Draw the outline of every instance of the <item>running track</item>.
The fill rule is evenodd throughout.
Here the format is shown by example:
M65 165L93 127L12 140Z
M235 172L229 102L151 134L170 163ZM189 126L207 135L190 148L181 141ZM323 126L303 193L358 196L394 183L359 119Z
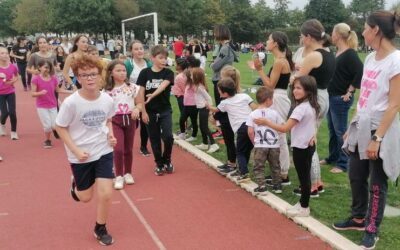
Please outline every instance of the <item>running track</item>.
M139 155L137 148L138 137L136 137L136 146L134 150L134 172L136 184L126 188L121 192L114 191L108 225L108 229L115 239L115 244L108 249L330 249L329 246L226 179L186 152L174 146L173 160L176 170L175 174L160 177L153 174L153 160ZM92 233L95 216L95 202L85 204L74 202L69 194L70 171L62 142L53 140L54 146L51 150L42 148L43 136L41 125L37 116L33 98L18 88L17 96L18 132L21 140L11 141L9 136L0 138L0 154L5 159L0 164L0 249L104 249L95 240Z

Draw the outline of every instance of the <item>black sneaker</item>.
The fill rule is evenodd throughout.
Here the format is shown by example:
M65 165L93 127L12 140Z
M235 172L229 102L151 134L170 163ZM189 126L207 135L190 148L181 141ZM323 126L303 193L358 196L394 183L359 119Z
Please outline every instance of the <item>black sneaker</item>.
M104 246L110 245L114 243L114 241L111 235L108 234L107 230L105 225L98 225L98 223L95 227L94 231L94 235L100 244Z
M259 186L254 189L253 191L254 193L259 194L264 193L268 191L266 186L262 185L264 186Z
M376 234L372 234L372 233L365 232L362 240L360 246L364 249L374 249L376 245L376 244L379 239Z
M56 139L60 139L60 138L56 130L53 130L53 134Z
M162 166L156 166L154 171L155 175L160 176L162 176L164 173L164 167Z
M230 173L230 177L239 177L241 175L239 171L238 170L234 170L234 172Z
M282 192L282 186L280 185L274 185L272 188L272 192L276 193L277 194L281 194Z
M364 231L365 229L365 221L364 221L360 223L355 221L353 217L350 217L344 221L338 222L333 224L332 227L337 230L342 231L347 230L351 230Z
M231 168L232 166L230 164L226 163L225 164L218 166L217 165L218 170L226 169L227 168Z
M246 174L242 174L238 176L237 180L239 183L244 182L250 180L249 174L247 172Z
M172 163L167 163L166 165L165 163L165 168L164 168L166 172L166 173L171 174L174 172L174 167Z
M318 187L318 192L320 193L324 193L325 191L323 185L322 185Z
M77 196L75 192L76 184L73 176L71 176L71 184L70 193L73 199L78 202L80 201L79 197Z
M313 190L315 191L311 191L310 196L311 198L315 198L319 197L319 195L318 190ZM301 188L297 188L293 190L293 193L298 196L301 196Z
M268 181L272 181L272 176L270 175L266 176L265 175L265 180Z
M228 167L223 169L219 169L219 171L221 174L226 175L236 170L235 169L235 168L232 167L228 165Z
M43 144L43 148L48 149L52 148L52 145L51 140L45 140Z
M292 185L291 184L291 183L289 179L289 176L285 177L287 178L282 178L281 185L286 186Z
M143 156L147 157L150 156L151 153L148 151L146 147L142 147L140 148L140 152Z

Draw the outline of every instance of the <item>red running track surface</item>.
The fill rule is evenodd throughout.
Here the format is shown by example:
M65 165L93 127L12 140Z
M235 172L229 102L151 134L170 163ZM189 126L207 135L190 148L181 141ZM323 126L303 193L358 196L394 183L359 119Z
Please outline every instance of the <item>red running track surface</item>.
M154 163L152 157L144 157L138 154L139 133L136 135L134 153L134 173L136 184L126 187L123 192L114 191L108 224L108 229L115 239L115 243L108 249L331 249L328 245L226 179L186 152L177 147L173 148L173 162L177 171L173 175L155 176L153 172ZM93 237L96 208L95 200L86 204L74 202L69 194L70 168L61 142L53 140L54 145L53 149L42 149L44 137L33 99L29 93L18 90L17 99L18 132L20 140L12 142L8 136L0 138L0 154L5 159L0 164L0 249L103 249Z

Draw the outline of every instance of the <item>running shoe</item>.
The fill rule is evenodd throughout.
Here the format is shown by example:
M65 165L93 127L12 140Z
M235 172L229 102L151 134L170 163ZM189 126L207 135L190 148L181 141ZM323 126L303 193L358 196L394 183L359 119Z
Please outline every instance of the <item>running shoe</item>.
M104 246L110 245L114 243L114 241L111 235L109 234L108 233L105 225L96 225L94 231L94 235L100 244Z
M164 170L163 166L156 166L154 170L155 175L160 176L164 175Z
M213 153L219 150L219 148L218 144L215 143L211 145L207 152L208 153Z
M6 131L6 126L4 125L0 125L0 136L5 136L7 134Z
M310 214L310 209L309 207L305 208L301 207L300 203L296 203L294 206L287 209L286 212L289 217L308 217Z
M376 244L379 239L376 234L365 232L362 240L360 246L364 249L369 249L367 250L374 249L376 245Z
M209 146L205 144L201 143L202 144L195 145L195 147L201 150L208 150Z
M172 163L170 162L166 164L165 165L165 169L166 173L171 174L174 172L174 167Z
M356 222L353 217L350 217L345 220L340 222L338 222L333 224L332 227L337 230L342 231L349 230L364 231L365 229L365 220L364 220L361 222Z
M151 153L148 151L146 147L142 147L140 148L140 152L143 156L147 157L150 156Z
M11 140L18 140L19 138L17 132L13 132L13 130L10 134Z
M125 174L123 178L124 178L124 180L125 184L130 185L134 184L135 182L133 177L130 173L126 173L128 174Z
M52 145L51 140L45 140L43 143L43 148L48 149L52 148Z
M124 185L124 177L120 176L117 176L115 179L114 185L114 189L119 190L123 189Z

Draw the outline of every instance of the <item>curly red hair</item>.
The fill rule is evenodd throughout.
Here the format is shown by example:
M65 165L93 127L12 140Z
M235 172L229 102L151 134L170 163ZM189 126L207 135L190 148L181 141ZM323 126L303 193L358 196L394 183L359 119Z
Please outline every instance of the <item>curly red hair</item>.
M78 74L78 69L85 70L93 68L97 68L98 69L98 73L101 73L103 69L103 67L100 61L100 60L93 59L93 58L85 54L84 55L78 56L77 55L71 64L71 67L75 76L79 75Z

